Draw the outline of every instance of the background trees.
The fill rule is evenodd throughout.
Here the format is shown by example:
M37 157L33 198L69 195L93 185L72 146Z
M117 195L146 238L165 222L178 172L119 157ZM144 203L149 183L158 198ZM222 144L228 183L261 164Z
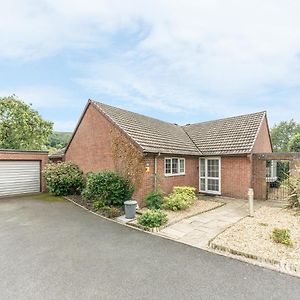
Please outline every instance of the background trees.
M280 123L276 124L272 127L270 131L273 147L274 152L289 152L287 151L296 152L300 152L300 124L295 122L293 119L289 121L281 121Z
M53 123L49 121L45 121L32 107L21 100L16 98L15 96L6 97L0 98L0 148L5 149L41 150L46 148L45 146L51 133L52 133Z

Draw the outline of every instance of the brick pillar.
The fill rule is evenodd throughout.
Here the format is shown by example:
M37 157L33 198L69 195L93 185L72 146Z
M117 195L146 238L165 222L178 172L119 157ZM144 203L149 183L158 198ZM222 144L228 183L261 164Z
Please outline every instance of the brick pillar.
M266 171L266 160L253 159L252 163L253 163L252 173L253 179L252 179L254 194L254 198L257 200L266 200L267 198L267 192Z

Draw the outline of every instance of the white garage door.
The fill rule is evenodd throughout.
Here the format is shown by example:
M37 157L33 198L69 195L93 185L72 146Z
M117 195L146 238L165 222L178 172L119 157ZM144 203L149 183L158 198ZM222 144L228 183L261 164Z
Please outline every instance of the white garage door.
M0 161L0 197L26 193L40 192L40 161Z

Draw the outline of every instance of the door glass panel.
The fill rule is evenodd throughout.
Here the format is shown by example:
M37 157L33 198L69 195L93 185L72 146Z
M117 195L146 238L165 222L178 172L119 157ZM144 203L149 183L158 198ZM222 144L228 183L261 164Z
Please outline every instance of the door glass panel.
M219 177L219 160L214 160L210 159L208 160L207 161L207 165L208 163L207 167L208 177L212 177L217 178Z
M207 189L210 191L217 191L215 192L219 191L219 180L217 179L207 179Z
M205 177L205 159L200 159L200 175L201 177Z
M201 178L200 181L200 189L201 191L205 191L206 189L205 183L205 179L203 178Z

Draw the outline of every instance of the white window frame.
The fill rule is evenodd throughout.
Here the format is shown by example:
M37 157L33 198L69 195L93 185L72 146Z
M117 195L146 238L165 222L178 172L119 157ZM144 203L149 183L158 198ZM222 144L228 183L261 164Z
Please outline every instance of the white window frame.
M199 160L199 192L203 193L212 194L221 195L221 158L219 157L200 157ZM210 160L218 160L219 162L219 176L217 177L209 177L208 174L208 165L207 161ZM217 191L208 190L208 179L220 180L219 181L219 190ZM201 159L204 159L205 161L205 176L201 176ZM201 187L201 179L205 179L205 190L202 190Z
M164 172L166 177L175 176L180 176L185 175L185 158L179 157L165 157L164 162ZM177 159L178 161L178 173L173 173L173 159ZM167 159L171 160L171 173L166 173L166 161ZM184 162L184 168L183 172L180 172L180 160Z

